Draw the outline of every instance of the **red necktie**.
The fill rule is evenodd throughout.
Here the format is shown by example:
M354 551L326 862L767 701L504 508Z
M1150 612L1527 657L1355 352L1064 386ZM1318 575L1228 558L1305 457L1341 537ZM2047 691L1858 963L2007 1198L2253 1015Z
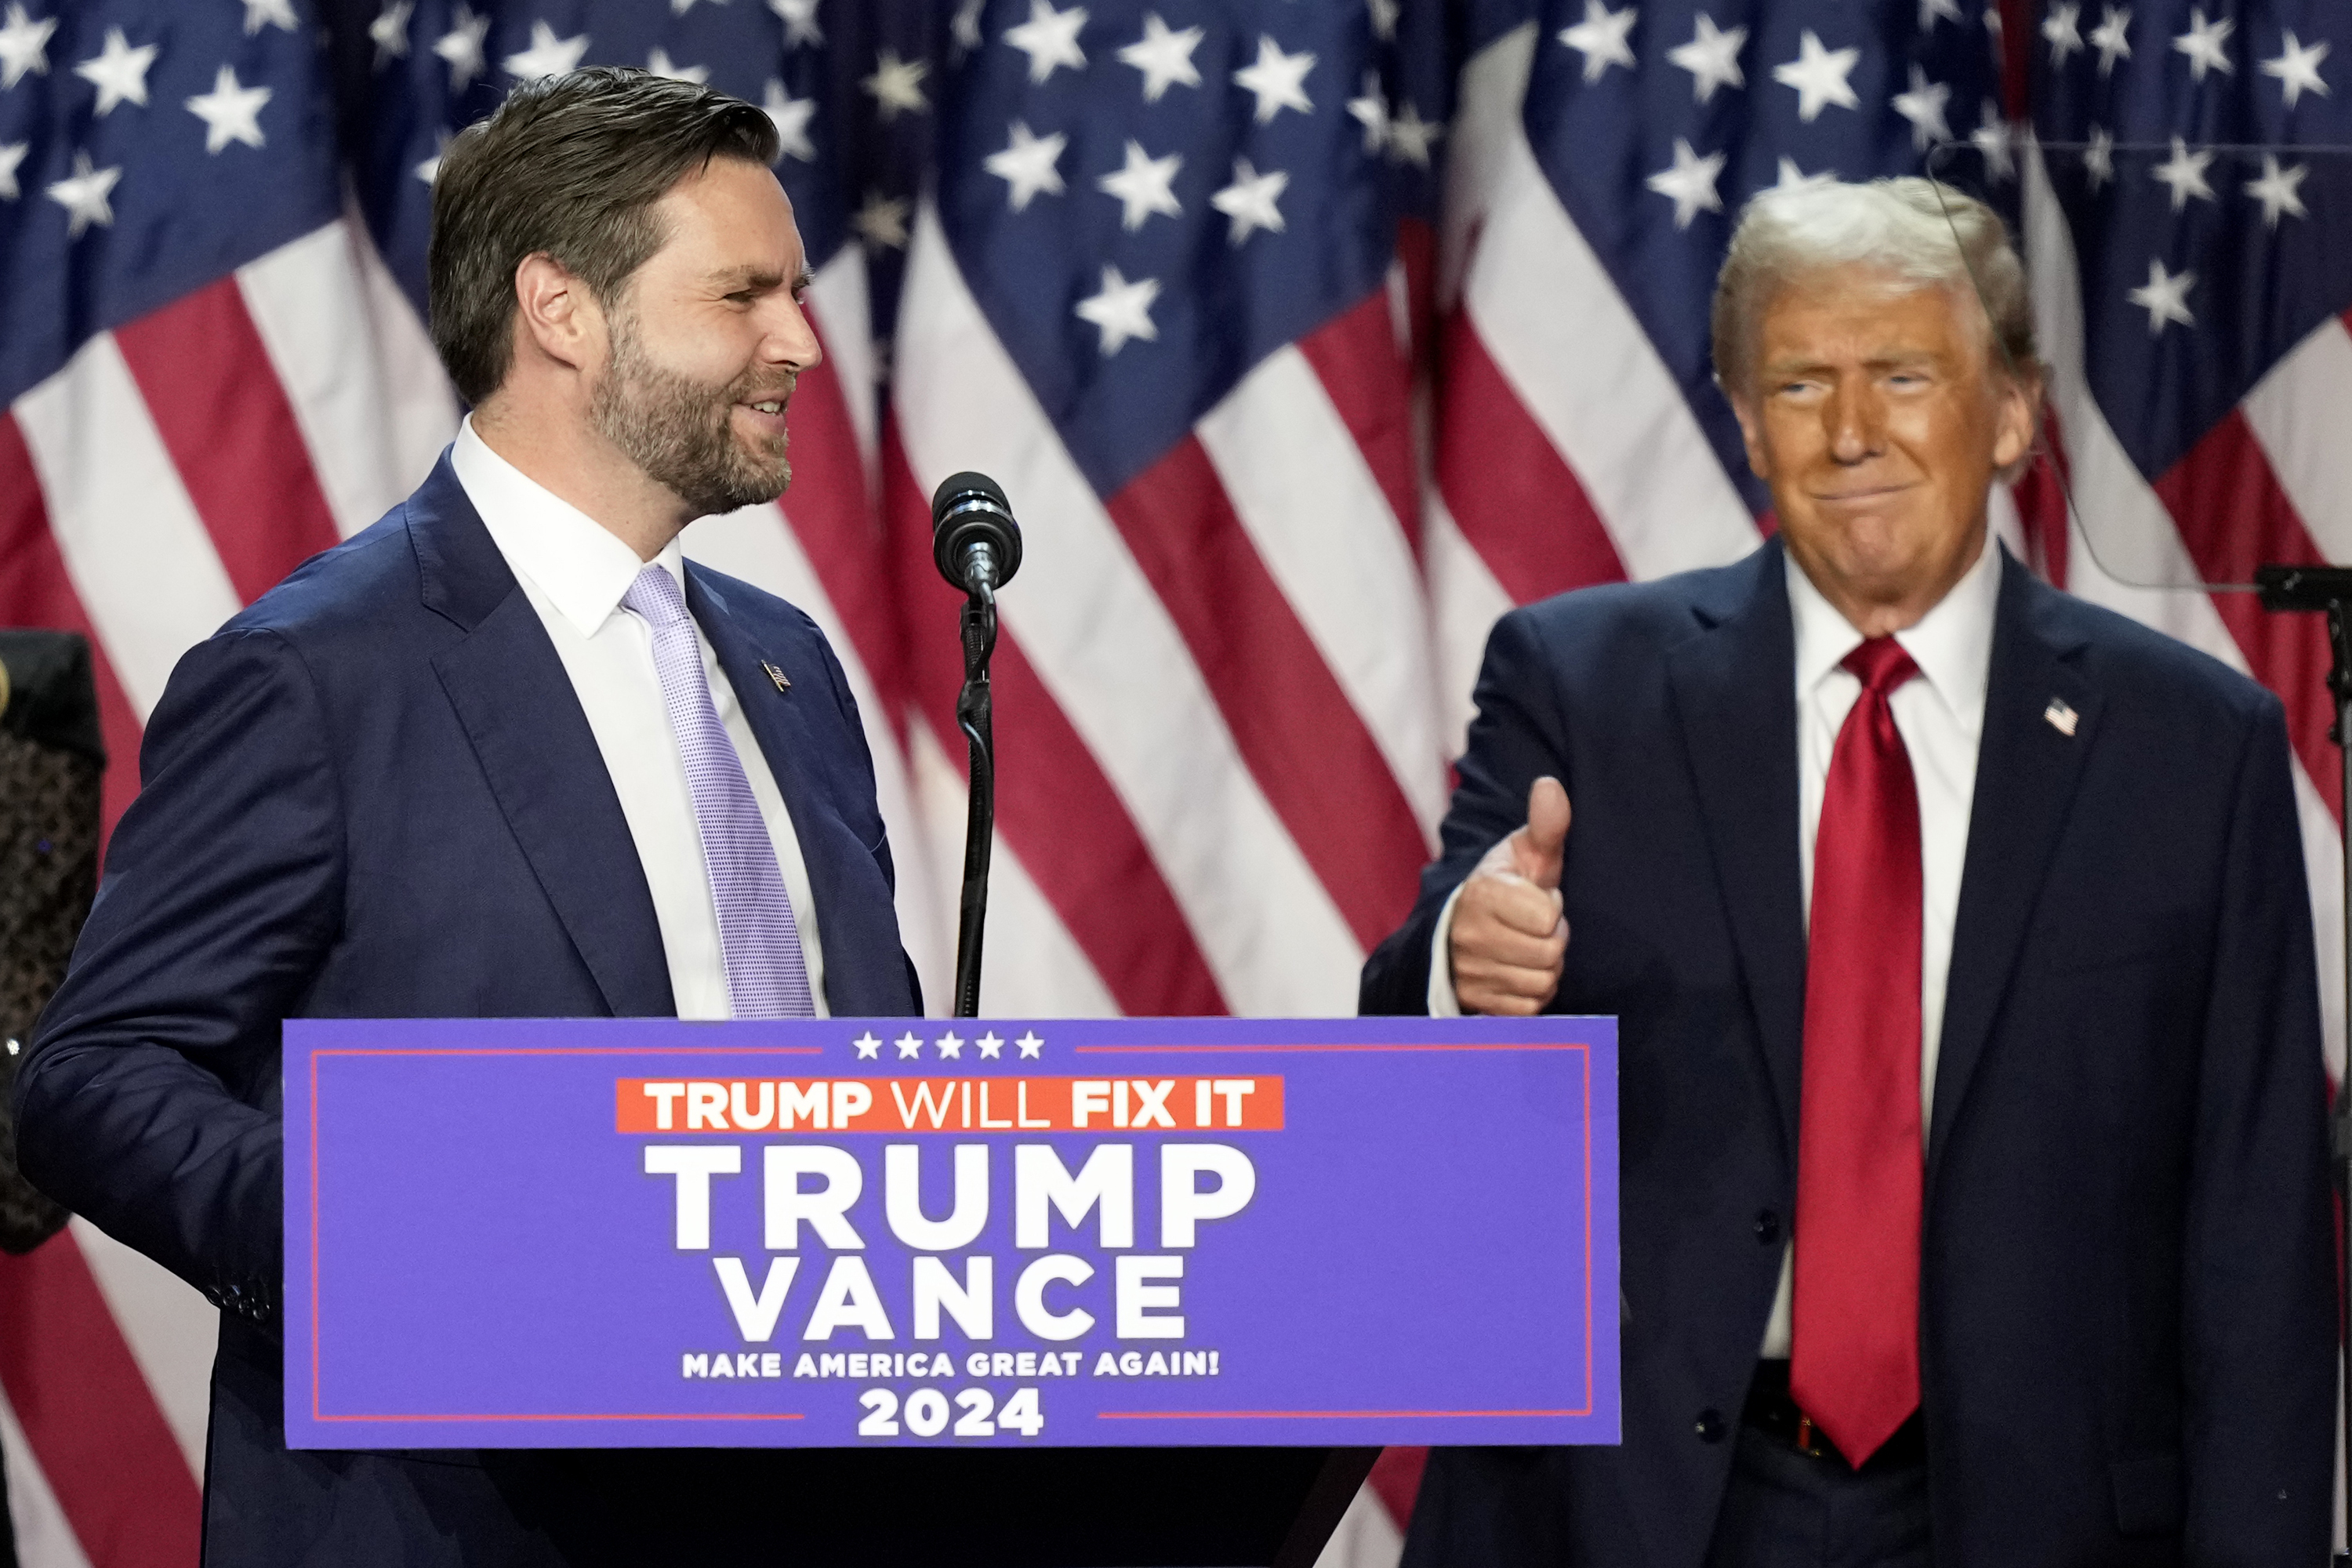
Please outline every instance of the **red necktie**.
M1857 1469L1919 1405L1918 1303L1923 1175L1920 1081L1922 905L1921 837L1915 776L1888 699L1918 668L1892 636L1864 640L1843 663L1864 687L1841 730L1829 769L1817 833L1809 939L1795 1238L1790 1394Z

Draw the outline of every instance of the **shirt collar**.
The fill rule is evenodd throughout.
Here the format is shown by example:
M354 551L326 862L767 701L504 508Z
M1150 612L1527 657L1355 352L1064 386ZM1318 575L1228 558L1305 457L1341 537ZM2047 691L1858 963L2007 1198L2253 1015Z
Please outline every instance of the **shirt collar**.
M456 475L510 569L529 580L583 637L596 634L646 564L624 541L518 469L478 437L469 415L462 423L450 456ZM654 560L683 584L681 552L674 538Z
M1965 724L1979 724L1989 678L1990 656L1998 600L2002 555L1989 527L1980 556L1957 584L1917 624L1895 635L1948 710ZM1801 694L1812 692L1864 639L1861 635L1811 582L1791 554L1785 556L1785 572L1795 631L1797 683Z

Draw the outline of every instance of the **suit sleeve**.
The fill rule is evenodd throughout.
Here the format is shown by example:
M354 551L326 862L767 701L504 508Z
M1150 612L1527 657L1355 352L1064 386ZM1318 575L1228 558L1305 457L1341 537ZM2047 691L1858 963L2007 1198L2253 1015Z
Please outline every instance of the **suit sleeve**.
M2283 715L2274 699L2266 703L2240 763L2191 1150L2183 1287L2188 1511L2183 1563L2200 1566L2321 1562L2327 1550L2336 1382L2336 1307L2324 1114L2326 1094L2314 942Z
M1532 617L1524 608L1503 616L1489 637L1475 694L1476 711L1459 768L1459 780L1441 830L1441 856L1423 875L1420 895L1404 924L1379 945L1366 962L1360 984L1360 1015L1426 1014L1435 931L1451 895L1491 847L1525 824L1528 793L1537 778L1550 773L1574 791L1567 768L1568 748L1549 657Z
M274 1298L281 1264L280 1043L282 1019L297 1010L340 925L343 870L342 815L320 698L299 657L274 632L232 630L199 646L182 661L151 719L142 750L143 789L112 837L104 881L64 983L38 1026L14 1092L22 1168L43 1189L213 1298L247 1310Z

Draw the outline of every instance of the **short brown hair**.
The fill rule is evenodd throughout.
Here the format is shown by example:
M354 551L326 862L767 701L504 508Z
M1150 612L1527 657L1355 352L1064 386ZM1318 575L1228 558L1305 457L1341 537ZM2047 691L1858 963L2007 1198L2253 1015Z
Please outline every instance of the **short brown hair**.
M781 151L777 132L763 110L710 89L636 69L595 67L519 85L491 116L463 130L446 148L434 182L428 260L428 321L436 348L460 396L478 405L499 388L511 363L516 269L526 258L542 252L585 282L598 300L606 302L666 239L650 209L680 178L720 156L770 165Z

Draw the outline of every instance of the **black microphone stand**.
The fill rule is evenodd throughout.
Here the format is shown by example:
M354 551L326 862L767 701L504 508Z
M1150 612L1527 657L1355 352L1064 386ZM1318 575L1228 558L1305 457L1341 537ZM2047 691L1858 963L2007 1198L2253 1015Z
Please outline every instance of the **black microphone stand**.
M2263 565L2255 573L2261 601L2266 611L2325 613L2333 658L2326 682L2336 710L2329 737L2338 747L2347 817L2343 870L2346 897L2345 929L2348 1022L2352 1022L2352 567ZM2352 1374L2352 1324L2342 1315L2352 1301L2352 1072L2335 1094L2330 1117L2330 1167L2338 1202L2339 1370ZM2338 1479L2348 1521L2352 1520L2352 1399L2342 1409ZM2352 1568L2352 1551L2335 1552L2333 1568Z
M956 705L959 725L968 741L969 770L967 838L961 900L953 1016L978 1017L983 935L992 852L994 798L992 713L989 664L997 638L997 616L992 588L983 579L970 589L961 616L965 677Z

